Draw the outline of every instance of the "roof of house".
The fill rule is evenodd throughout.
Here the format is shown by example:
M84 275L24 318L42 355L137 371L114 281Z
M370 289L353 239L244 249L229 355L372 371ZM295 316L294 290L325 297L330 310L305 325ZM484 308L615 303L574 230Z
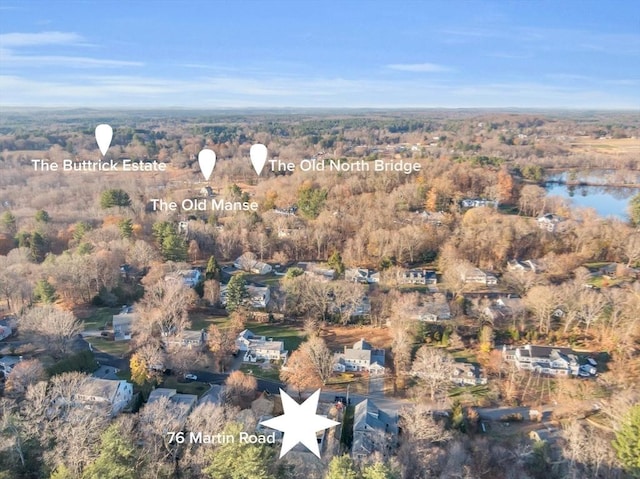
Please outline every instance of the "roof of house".
M364 338L361 338L360 340L355 343L354 342L353 349L364 350L372 350L372 348L371 344L367 342Z
M480 372L478 368L475 364L471 363L461 362L455 362L454 365L455 370L454 375L458 376L462 376L468 373L472 373L474 377L480 377Z
M22 360L22 356L5 356L1 358L0 359L0 364L7 366L12 366L16 364Z
M575 352L571 348L551 346L526 345L518 348L521 356L534 358L539 357L548 358L546 357L551 357L553 351L556 350L560 353L566 355L575 355Z
M87 380L82 382L79 387L77 392L77 396L96 397L111 400L116 394L121 383L127 382L123 380L113 380L90 377Z
M250 329L246 329L239 333L239 334L238 338L249 339L255 337L254 333L249 330Z
M345 347L344 358L350 360L358 360L371 361L371 350L367 350L355 349Z
M157 388L150 392L147 402L148 405L158 400L163 397L170 398L176 394L177 394L177 390L173 389L165 388Z
M185 394L177 393L177 389L163 388L156 388L151 392L147 401L147 404L150 404L161 399L162 397L166 397L173 403L180 406L186 406L189 408L197 402L198 396L191 394Z
M130 326L137 318L137 314L132 312L130 313L121 313L113 316L112 321L113 319L113 327L114 329L118 327L126 326Z
M371 399L366 399L355 405L354 416L354 431L364 431L371 428L390 433L397 433L397 418L390 415L376 406Z
M115 380L120 380L116 374L119 370L115 367L102 365L97 370L93 372L92 376L98 378L102 379Z
M267 350L282 351L284 348L284 341L263 340L251 340L249 347L254 349Z

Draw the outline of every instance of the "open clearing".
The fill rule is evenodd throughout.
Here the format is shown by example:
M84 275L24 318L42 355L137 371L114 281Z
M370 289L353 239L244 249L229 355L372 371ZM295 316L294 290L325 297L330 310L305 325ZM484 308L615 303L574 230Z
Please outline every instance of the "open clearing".
M346 346L351 346L356 342L363 338L377 348L390 348L392 340L390 331L386 328L382 328L370 326L340 326L331 325L324 327L321 336L326 342L328 347L333 350L341 350Z

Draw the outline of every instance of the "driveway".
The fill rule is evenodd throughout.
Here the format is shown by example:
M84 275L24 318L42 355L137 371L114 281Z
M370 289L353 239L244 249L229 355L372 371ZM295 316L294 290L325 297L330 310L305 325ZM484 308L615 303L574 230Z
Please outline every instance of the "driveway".
M384 377L378 377L372 376L369 381L369 390L368 394L369 398L374 399L372 400L380 399L384 397Z

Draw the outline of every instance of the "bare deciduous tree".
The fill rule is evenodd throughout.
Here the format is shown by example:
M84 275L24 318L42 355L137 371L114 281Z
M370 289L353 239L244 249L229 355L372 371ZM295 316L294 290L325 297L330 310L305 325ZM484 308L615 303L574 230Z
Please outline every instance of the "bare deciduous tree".
M331 376L333 372L334 359L333 354L328 348L324 340L319 337L313 337L301 344L300 351L307 357L311 364L315 373L322 384L325 384Z
M6 380L5 390L13 395L23 395L27 390L30 385L37 383L46 379L46 374L41 362L37 359L32 359L30 360L25 360L20 362L13 367Z
M196 296L193 290L182 285L181 281L167 281L161 280L146 288L144 299L138 304L139 320L133 326L143 337L178 334L190 325L188 314L188 308L195 302Z
M430 396L431 401L435 400L437 394L446 390L450 385L455 369L455 364L450 355L440 349L426 345L424 345L418 351L412 365L411 374L419 378L426 388Z
M557 294L557 290L552 286L533 286L524 298L524 302L526 307L534 316L537 322L538 330L543 333L547 333L550 329L551 325L551 317L558 305Z
M313 364L307 355L302 350L295 350L288 359L286 366L281 369L280 376L281 380L291 387L298 391L299 398L303 390L320 387L322 383L315 369Z
M42 342L55 354L59 356L68 352L68 347L72 339L82 331L83 327L82 323L70 312L59 309L51 305L46 305L33 308L27 311L19 320L19 326L22 332L33 335Z
M246 407L254 398L257 388L257 381L255 377L244 373L240 371L233 371L227 378L225 382L226 390L225 388L226 401L231 404Z

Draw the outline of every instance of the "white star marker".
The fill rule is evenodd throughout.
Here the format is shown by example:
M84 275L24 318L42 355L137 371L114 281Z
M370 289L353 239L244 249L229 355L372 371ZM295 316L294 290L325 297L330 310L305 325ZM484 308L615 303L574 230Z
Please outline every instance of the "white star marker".
M284 433L280 455L280 459L295 446L300 442L310 451L320 458L320 454L317 440L316 433L334 426L340 423L316 414L320 392L320 388L311 396L300 405L295 401L284 391L280 388L280 393L284 411L283 415L261 422L260 424Z

